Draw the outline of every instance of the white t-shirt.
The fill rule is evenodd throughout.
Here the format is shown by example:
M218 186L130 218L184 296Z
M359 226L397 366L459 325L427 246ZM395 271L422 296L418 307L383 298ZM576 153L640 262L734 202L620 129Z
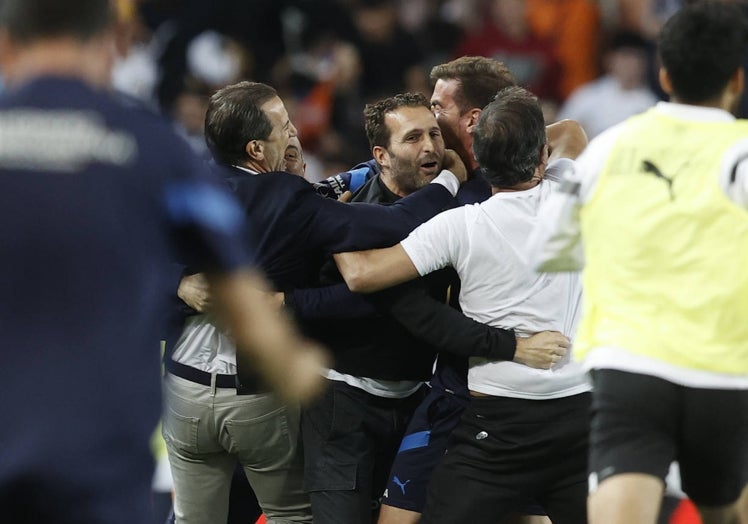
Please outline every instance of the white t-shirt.
M529 234L535 225L540 205L557 185L562 171L572 168L573 161L563 160L550 164L543 182L529 190L497 193L485 202L450 210L435 217L415 230L401 243L421 276L449 265L456 269L461 279L460 304L465 315L492 326L515 329L518 335L527 336L545 330L556 330L568 336L573 335L580 310L581 286L578 273L554 274L537 274L528 263L525 246ZM568 355L550 370L541 370L513 362L471 358L468 379L470 389L487 395L532 399L560 398L590 390L581 368Z

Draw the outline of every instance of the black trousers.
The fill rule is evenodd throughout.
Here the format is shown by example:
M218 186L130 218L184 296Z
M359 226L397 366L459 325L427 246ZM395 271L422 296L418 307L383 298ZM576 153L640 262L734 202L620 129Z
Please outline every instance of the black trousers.
M389 471L412 413L425 395L425 387L405 399L389 399L376 396L340 381L329 381L329 386L324 395L302 412L302 431L305 459L305 487L310 493L315 524L370 524L378 513L379 501L385 488Z
M472 399L453 435L444 459L437 468L430 484L422 523L450 524L460 522L475 524L496 524L513 512L520 512L532 501L536 501L543 507L554 524L586 524L587 470L590 394L584 393L568 397L545 400L531 400L501 397L477 397Z

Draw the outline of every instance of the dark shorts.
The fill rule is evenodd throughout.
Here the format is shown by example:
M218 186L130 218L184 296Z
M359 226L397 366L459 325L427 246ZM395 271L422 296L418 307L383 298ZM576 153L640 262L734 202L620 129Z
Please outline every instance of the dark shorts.
M595 370L593 374L594 388L591 438L590 470L599 482L619 473L643 473L664 479L673 460L679 461L683 489L695 503L706 506L720 506L736 501L746 480L748 461L748 390L720 390L684 387L656 377L613 370Z
M427 501L421 522L447 524L457 522L494 524L511 513L520 512L532 501L539 502L555 524L580 524L586 522L587 469L590 393L557 399L532 400L496 397L473 398L454 431L447 453L433 475L428 491Z
M432 389L416 410L409 424L391 469L390 476L382 501L383 504L420 513L425 505L427 488L433 472L445 454L449 437L458 423L469 400L437 389Z

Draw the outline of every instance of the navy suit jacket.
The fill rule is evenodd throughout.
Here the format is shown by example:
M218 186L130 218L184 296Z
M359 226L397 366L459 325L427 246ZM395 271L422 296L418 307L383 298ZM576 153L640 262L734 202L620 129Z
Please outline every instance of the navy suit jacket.
M384 247L396 244L418 225L444 210L455 206L456 202L449 192L440 184L433 184L391 206L368 204L345 204L319 196L310 183L298 176L283 172L264 173L253 175L237 168L216 166L244 208L253 244L257 264L276 287L281 290L291 287L307 287L316 282L324 257L332 253Z

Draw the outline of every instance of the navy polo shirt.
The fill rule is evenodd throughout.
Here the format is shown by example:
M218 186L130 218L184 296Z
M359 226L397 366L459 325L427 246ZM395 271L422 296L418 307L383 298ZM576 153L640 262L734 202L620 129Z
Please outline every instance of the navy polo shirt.
M83 501L53 494L68 489L81 494L97 484L110 491L132 489L134 477L147 490L152 464L147 444L160 415L160 364L159 341L176 280L173 262L179 260L201 268L228 271L252 262L237 238L242 235L243 215L222 183L213 180L187 146L160 117L134 105L128 106L75 80L51 77L38 79L0 97L0 400L0 505L18 479L33 483L44 507L67 501L69 521L90 522ZM132 499L132 508L111 522L124 522L149 501L133 493L122 493Z

